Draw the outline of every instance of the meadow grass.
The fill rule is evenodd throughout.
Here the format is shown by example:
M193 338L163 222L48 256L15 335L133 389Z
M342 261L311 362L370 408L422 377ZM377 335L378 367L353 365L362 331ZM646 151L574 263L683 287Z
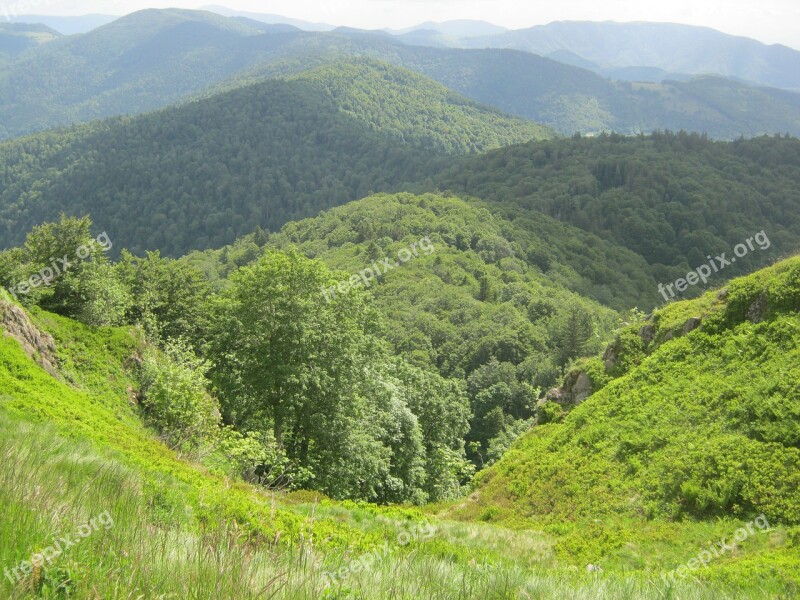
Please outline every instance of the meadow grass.
M181 515L164 516L157 508L144 502L146 494L139 474L86 443L61 438L51 426L24 422L4 414L0 430L0 568L11 569L99 514L108 513L113 519L113 527L101 529L12 585L5 576L0 584L3 598L191 598L196 599L303 598L403 599L497 598L676 599L699 600L791 597L756 586L736 592L717 584L682 581L673 586L636 572L591 573L559 564L553 553L553 539L541 532L515 531L484 524L432 521L436 533L429 540L410 550L398 547L366 569L351 573L329 586L323 572L333 572L359 558L360 553L342 549L315 549L314 539L293 547L273 546L257 541L232 523L200 531L185 523ZM316 507L320 513L336 513L366 529L379 528L396 536L408 525L371 507Z

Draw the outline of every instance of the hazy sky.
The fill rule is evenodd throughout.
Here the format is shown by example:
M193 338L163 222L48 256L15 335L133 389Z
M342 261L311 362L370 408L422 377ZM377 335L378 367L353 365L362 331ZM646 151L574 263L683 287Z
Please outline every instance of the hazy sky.
M198 8L207 4L219 4L233 9L277 14L312 21L366 28L401 28L429 20L482 19L510 28L520 28L562 20L662 21L708 26L728 33L752 37L767 43L782 43L800 49L800 0L497 0L200 0L0 0L0 8L13 5L18 14L76 15L90 13L125 14L146 7L167 7Z

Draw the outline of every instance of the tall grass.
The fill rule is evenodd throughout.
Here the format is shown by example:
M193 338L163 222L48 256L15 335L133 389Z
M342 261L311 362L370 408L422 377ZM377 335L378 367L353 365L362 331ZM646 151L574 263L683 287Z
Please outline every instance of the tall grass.
M400 548L374 563L368 570L353 572L327 588L323 572L345 567L358 557L345 551L316 552L313 539L288 549L251 540L231 522L210 530L199 528L181 513L166 516L148 500L137 474L83 443L59 438L49 426L30 424L3 416L0 426L0 568L10 570L84 523L107 511L113 519L113 527L99 529L52 561L13 584L5 576L0 584L2 598L181 599L317 599L417 599L491 598L658 599L706 600L780 597L756 587L736 593L691 582L681 582L673 588L638 576L590 574L557 566L547 539L538 533L501 530L487 525L436 522L436 533L429 543L409 550ZM365 526L400 530L402 525L361 514L354 517ZM468 560L469 556L507 556L519 560Z

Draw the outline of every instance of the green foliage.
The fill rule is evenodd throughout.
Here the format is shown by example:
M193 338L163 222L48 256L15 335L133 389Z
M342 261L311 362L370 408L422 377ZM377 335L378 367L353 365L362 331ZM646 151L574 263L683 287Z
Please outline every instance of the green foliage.
M133 301L129 289L119 278L113 267L105 262L95 262L85 265L80 265L77 270L78 274L74 292L80 300L80 309L75 315L79 320L87 324L97 326L117 326L126 323L126 314Z
M328 92L343 112L368 124L371 129L385 134L398 143L409 144L421 149L442 154L458 154L477 153L511 144L552 137L554 133L532 122L509 117L500 112L470 101L422 75L373 60L362 59L328 65L297 75L298 79L318 84Z
M563 289L570 286L582 287L584 281L564 264L590 250L580 242L547 249L554 256L547 274L527 257L543 244L539 238L500 219L478 205L448 196L378 195L288 226L268 240L268 247L295 248L347 273L356 273L376 261L375 256L391 257L428 235L435 249L384 274L372 287L376 306L389 320L382 335L407 362L449 378L465 380L473 416L467 440L474 465L483 466L514 440L530 418L540 389L555 385L567 360L578 353L597 353L618 322L613 312ZM253 242L248 240L224 250L190 255L186 261L206 273L225 273L231 271L230 259ZM572 313L583 318L580 332L567 329ZM484 284L494 291L483 300L479 290Z
M536 425L544 425L548 423L561 422L566 415L567 414L563 407L556 403L548 400L539 407L536 414L537 418Z
M121 258L115 266L119 278L127 288L132 299L126 315L127 322L142 325L149 339L164 342L171 339L185 338L198 347L206 340L209 324L207 303L211 290L207 280L200 272L185 263L163 258L158 252L148 253L142 258L134 256L124 249Z
M309 486L335 498L356 498L382 502L423 501L428 497L443 499L458 490L466 469L463 459L463 437L468 413L461 389L435 375L419 372L403 364L390 368L390 357L374 336L379 317L357 290L328 300L322 291L337 282L332 273L319 261L312 261L294 252L269 251L257 262L234 273L230 286L218 303L210 355L215 358L211 377L220 394L225 419L240 430L272 433L278 464L265 463L259 466L263 473L271 473L270 485Z
M185 451L196 451L214 440L219 425L220 415L216 402L206 391L208 385L205 377L209 366L195 356L186 344L176 340L168 342L163 351L151 346L145 350L140 367L140 395L149 419L160 431L170 446Z
M771 523L798 524L800 500L797 368L800 296L797 285L800 260L795 258L730 283L725 294L710 293L713 303L706 298L673 305L655 313L650 322L654 343L646 347L637 333L639 324L626 328L613 348L617 367L609 376L617 377L569 413L562 423L537 427L523 437L498 463L476 478L484 505L509 499L516 513L562 518L578 518L611 514L645 515L651 517L704 519L729 515L744 519L764 512ZM701 326L693 331L673 329L689 313L701 318Z
M765 137L728 143L710 142L705 136L664 132L648 136L624 137L614 134L588 138L577 137L502 149L479 157L464 157L435 178L436 186L488 200L519 227L533 213L541 213L596 235L615 246L632 250L648 264L639 271L650 279L649 289L639 297L628 295L625 310L634 305L649 308L664 300L655 287L660 283L667 284L708 262L707 255L717 256L724 252L731 259L734 247L763 230L769 242L767 249L757 245L744 257L712 276L708 285L721 285L727 279L762 267L795 250L800 232L800 221L792 208L796 189L800 186L800 141L792 138ZM598 258L595 268L596 281L622 282L615 265ZM702 283L686 292L688 298L702 290Z

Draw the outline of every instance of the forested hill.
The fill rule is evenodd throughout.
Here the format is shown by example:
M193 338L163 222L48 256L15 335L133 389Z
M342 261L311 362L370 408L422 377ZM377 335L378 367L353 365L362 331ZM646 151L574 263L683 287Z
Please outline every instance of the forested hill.
M22 231L60 213L89 214L123 246L137 252L156 249L170 255L227 244L258 226L275 230L288 221L412 180L429 169L437 153L477 151L540 136L545 132L537 125L479 106L418 75L386 65L362 62L355 65L329 67L293 81L271 80L156 113L133 118L107 120L69 130L46 133L0 145L0 230L4 246L20 242ZM345 92L347 78L356 74L353 93Z
M0 22L0 65L29 49L37 47L40 44L54 40L61 36L58 32L43 25L35 25Z
M428 78L408 70L368 59L362 59L328 65L300 75L300 80L313 82L324 87L345 113L367 123L370 129L388 134L395 140L427 150L450 154L476 153L517 143L554 137L554 132L525 119L508 117L495 109L475 103Z
M183 106L139 117L106 121L0 144L0 238L6 247L21 242L21 232L64 211L74 215L88 214L119 243L135 252L156 248L171 256L227 244L259 227L274 231L290 220L312 216L323 210L378 191L418 191L451 190L487 201L526 230L541 231L529 216L535 210L641 255L648 280L667 283L706 262L706 256L726 252L763 229L771 242L770 250L753 252L715 277L727 278L768 263L799 247L800 227L795 206L800 180L800 141L793 138L765 137L734 142L713 142L697 135L663 133L627 138L617 135L543 141L498 149L482 155L446 158L424 148L466 150L466 144L489 146L505 136L532 134L528 125L451 96L441 97L442 89L430 83L392 95L393 77L417 77L373 62L359 62L349 67L359 73L356 86L373 76L388 96L336 95L342 80L330 66L304 79L267 81ZM428 98L439 107L425 123L407 115L402 102L423 107ZM377 119L379 102L394 107L391 118ZM595 269L595 278L611 287L615 275ZM660 298L654 291L641 306L650 306ZM614 292L597 299L614 304ZM647 294L627 296L635 304Z
M725 253L732 258L734 247L763 230L770 241L769 249L750 252L714 275L716 281L756 269L800 249L800 216L797 206L800 183L800 139L770 136L727 143L713 142L698 135L659 133L649 136L627 137L606 134L595 138L572 138L502 149L479 157L462 159L435 178L435 186L479 197L502 209L511 219L525 219L536 210L638 253L651 267L650 274L659 282L670 282L708 261L707 255Z
M614 131L625 134L648 133L660 129L683 130L706 133L716 140L787 132L800 136L800 94L767 88L751 87L733 80L716 77L699 77L690 81L666 81L662 83L637 83L608 80L590 71L524 52L509 50L465 50L410 47L397 52L403 64L427 75L466 96L551 127L564 134Z

